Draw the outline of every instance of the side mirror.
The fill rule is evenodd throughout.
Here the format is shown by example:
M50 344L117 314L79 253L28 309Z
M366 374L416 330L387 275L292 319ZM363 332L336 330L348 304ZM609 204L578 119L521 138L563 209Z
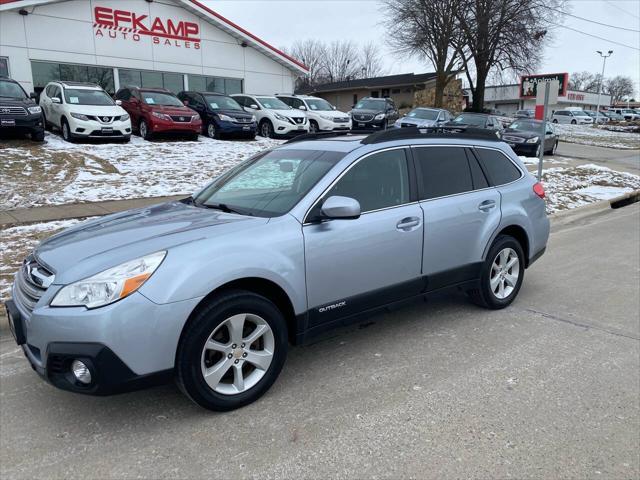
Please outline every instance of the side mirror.
M52 103L56 104L60 104L61 102L60 98L56 97L52 97L51 99Z
M306 106L302 105L297 108L300 110L306 111L307 110Z
M37 98L37 94L35 92L31 92L29 95L30 98L35 100Z
M322 214L329 219L356 219L360 217L361 209L359 202L353 198L340 196L331 196L323 202L321 209Z
M254 110L259 110L259 109L258 105L254 104L250 104L252 105L249 105L249 109L250 108Z
M337 110L337 107L333 105L331 105L331 107L333 110Z
M183 100L183 105L187 106L189 105L189 101L187 100Z
M119 99L115 101L115 103L117 106L121 106L122 104L122 100L119 100Z

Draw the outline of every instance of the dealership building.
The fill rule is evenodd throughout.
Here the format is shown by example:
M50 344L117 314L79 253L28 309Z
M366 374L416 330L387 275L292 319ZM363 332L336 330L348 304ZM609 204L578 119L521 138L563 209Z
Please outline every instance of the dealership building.
M293 92L295 79L308 71L303 64L222 16L199 0L0 0L0 73L19 81L28 92L41 90L49 81L60 80L98 83L112 95L118 88L126 86L163 87L176 93L184 89L213 91L223 93L258 93Z

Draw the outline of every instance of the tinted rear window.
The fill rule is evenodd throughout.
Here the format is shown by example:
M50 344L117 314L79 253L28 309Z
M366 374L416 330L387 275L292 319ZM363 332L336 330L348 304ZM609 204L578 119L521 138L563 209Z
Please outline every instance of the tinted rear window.
M460 147L418 147L413 150L421 171L422 190L421 199L428 199L446 196L473 190L472 175L464 148Z
M480 148L476 148L476 152L483 167L493 185L503 185L514 181L521 177L521 171L514 165L512 161L499 151L490 149Z

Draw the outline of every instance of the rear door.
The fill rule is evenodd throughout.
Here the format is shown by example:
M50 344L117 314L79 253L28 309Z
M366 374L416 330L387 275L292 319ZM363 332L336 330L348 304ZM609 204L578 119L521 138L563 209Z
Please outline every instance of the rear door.
M405 148L394 148L366 155L350 166L309 212L308 219L316 216L323 201L335 195L353 198L359 201L362 213L359 218L324 221L320 223L307 223L303 226L309 317L311 327L418 294L424 286L421 276L421 264L423 235L422 212L417 202L415 187L410 187L409 166Z
M423 271L426 277L428 290L432 290L477 278L486 245L498 226L501 218L499 192L490 186L484 173L470 150L461 146L417 146L412 149L416 164L420 199L420 205L424 212L424 238Z

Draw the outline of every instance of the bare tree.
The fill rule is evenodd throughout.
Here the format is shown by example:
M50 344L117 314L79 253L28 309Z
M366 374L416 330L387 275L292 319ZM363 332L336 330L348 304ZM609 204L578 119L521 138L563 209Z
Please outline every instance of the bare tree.
M461 65L461 60L466 54L467 50L463 45L463 36L456 13L461 7L462 0L384 0L384 10L386 14L385 24L389 35L389 42L397 52L416 56L426 59L433 65L436 74L435 97L435 107L442 107L445 87L454 78Z
M355 43L351 41L341 40L335 40L324 47L325 51L322 64L323 73L325 74L329 82L334 82L347 80L356 78L358 66L358 51Z
M605 86L604 91L610 95L614 104L625 100L633 95L635 89L633 81L630 77L620 76L621 75L605 80Z
M570 75L569 78L568 88L571 90L584 91L586 90L586 86L592 84L594 79L594 74L590 72L586 71L580 72L575 72Z
M303 40L296 40L290 48L283 49L291 56L301 61L308 67L309 71L301 80L301 84L311 85L315 85L323 81L323 71L326 51L325 46L321 41L314 39L307 39Z
M372 42L370 42L363 45L360 49L358 60L358 69L356 74L360 78L369 78L383 75L387 72L384 66L380 46Z
M462 57L473 98L472 111L482 111L484 104L484 94L487 78L492 69L513 70L520 72L530 72L539 64L542 52L542 48L551 24L557 21L558 15L557 11L564 4L564 0L460 0L460 4L455 13L463 38L459 51L467 50L469 54L463 54ZM475 70L475 78L470 74Z

